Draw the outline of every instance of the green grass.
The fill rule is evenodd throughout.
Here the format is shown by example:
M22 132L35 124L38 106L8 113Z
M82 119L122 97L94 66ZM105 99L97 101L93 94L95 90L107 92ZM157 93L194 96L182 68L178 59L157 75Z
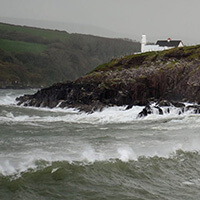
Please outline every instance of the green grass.
M110 62L102 64L98 66L93 70L88 74L95 72L102 71L108 71L108 70L113 68L114 65L118 63L119 59L112 59ZM114 70L120 70L121 68L121 66L117 66Z
M38 36L44 39L49 40L59 40L63 41L67 40L70 36L70 34L65 31L58 31L45 29L37 28L22 26L11 25L2 23L0 23L0 30L4 30L10 32L15 32L26 33L34 36Z
M133 59L135 59L137 63L137 59L141 60L141 65L140 63L135 65L135 64L130 67L139 68L145 60L146 63L152 63L160 60L164 62L168 62L164 60L167 59L172 59L170 64L169 67L172 67L182 58L194 60L198 58L200 58L200 45L198 45L196 46L185 47L179 48L173 48L168 50L160 51L155 51L137 54L134 54L126 56L120 59L114 59L107 63L102 64L97 67L92 71L90 73L102 71L116 70L120 70L123 69L123 65L119 64L119 65L116 63L126 61Z
M19 41L15 41L3 39L0 39L0 49L4 50L4 51L20 53L24 52L37 53L35 54L40 53L47 49L47 46L42 44L32 43L25 42Z

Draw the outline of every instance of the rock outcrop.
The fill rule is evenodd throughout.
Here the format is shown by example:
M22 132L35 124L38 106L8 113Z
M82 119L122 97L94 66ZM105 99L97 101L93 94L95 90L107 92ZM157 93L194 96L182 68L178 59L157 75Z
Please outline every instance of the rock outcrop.
M130 108L134 105L143 105L145 106L150 102L154 101L159 102L157 109L161 115L162 111L158 109L162 106L166 106L170 103L177 107L182 107L183 105L178 101L184 101L200 103L200 46L194 46L190 47L178 48L160 52L151 52L142 54L138 54L112 60L110 62L98 67L90 73L74 81L56 84L48 88L43 89L32 95L27 95L17 98L18 102L18 105L44 107L48 107L52 108L56 106L63 107L72 107L89 112L96 110L100 110L106 106L119 106L126 105Z
M179 115L183 114L187 112L189 112L193 114L200 114L200 105L192 104L186 106L184 103L176 102L178 104L173 105L173 103L170 103L170 106L163 105L162 107L158 106L159 103L157 102L158 103L149 104L144 107L141 112L139 112L137 117L140 118L142 118L152 114L160 114L158 115L168 114L175 111L176 114ZM176 105L178 106L175 106ZM180 106L181 105L183 106Z

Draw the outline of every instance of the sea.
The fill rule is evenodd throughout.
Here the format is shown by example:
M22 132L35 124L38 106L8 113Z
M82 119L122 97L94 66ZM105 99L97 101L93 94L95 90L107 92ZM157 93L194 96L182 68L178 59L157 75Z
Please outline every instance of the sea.
M171 113L166 112L160 116L156 111L151 115L141 118L136 117L143 107L135 106L127 111L125 107L109 107L100 112L86 113L73 109L66 108L62 109L57 107L53 109L17 106L15 98L21 95L35 93L37 89L17 90L0 90L0 200L124 200L200 200L200 116L189 111L180 115L178 108L170 107Z

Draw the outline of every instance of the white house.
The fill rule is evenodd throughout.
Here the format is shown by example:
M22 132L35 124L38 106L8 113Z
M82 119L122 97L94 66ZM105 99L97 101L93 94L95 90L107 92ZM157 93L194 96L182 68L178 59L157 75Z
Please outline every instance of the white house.
M142 35L141 46L141 52L158 51L166 50L167 49L178 47L182 47L184 46L182 41L180 40L172 40L169 38L166 40L158 40L155 45L148 45L147 42L146 35Z

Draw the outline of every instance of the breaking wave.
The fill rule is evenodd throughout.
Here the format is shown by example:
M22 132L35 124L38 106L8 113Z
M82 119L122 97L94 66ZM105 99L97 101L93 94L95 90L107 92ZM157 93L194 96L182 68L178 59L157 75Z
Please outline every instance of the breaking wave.
M63 147L57 148L59 147L52 148L47 150L43 149L26 150L25 152L12 152L4 154L3 151L0 155L0 175L7 176L12 176L19 177L23 173L27 171L36 171L50 166L56 162L66 162L70 164L86 165L90 165L99 162L110 162L112 163L118 161L127 163L133 161L137 162L143 158L147 160L152 158L167 159L176 159L178 154L179 157L183 156L183 161L185 154L189 153L196 153L200 159L199 151L200 153L199 140L194 139L189 141L181 141L181 139L178 143L171 141L164 142L154 141L156 140L150 142L144 141L137 145L135 145L133 141L132 144L114 143L99 147L92 147L91 144L87 143L84 144L83 141L77 142L67 148ZM74 144L76 147L72 148ZM181 156L179 155L181 151Z

